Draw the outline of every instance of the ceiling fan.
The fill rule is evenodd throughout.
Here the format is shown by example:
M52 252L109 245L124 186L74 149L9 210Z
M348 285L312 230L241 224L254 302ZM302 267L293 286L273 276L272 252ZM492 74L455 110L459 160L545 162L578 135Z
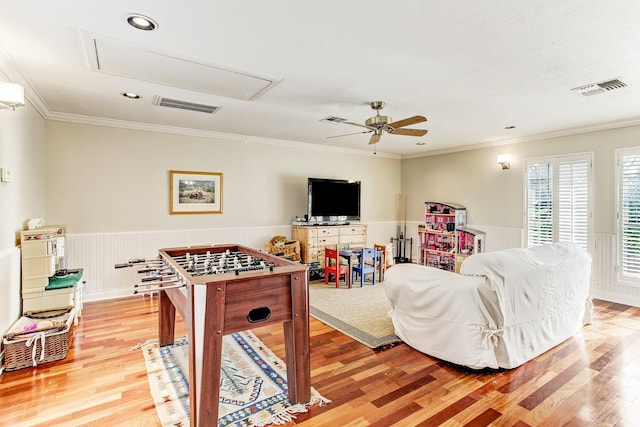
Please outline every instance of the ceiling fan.
M427 121L426 117L419 115L414 116L393 122L391 117L380 115L380 111L386 104L382 101L374 101L370 103L371 108L376 111L376 115L367 119L364 124L347 121L340 121L342 123L366 128L369 130L356 133L373 133L368 144L376 144L380 139L384 132L396 135L415 136L423 136L429 131L424 129L405 129L403 127ZM327 137L332 138L350 135L354 134L347 134Z

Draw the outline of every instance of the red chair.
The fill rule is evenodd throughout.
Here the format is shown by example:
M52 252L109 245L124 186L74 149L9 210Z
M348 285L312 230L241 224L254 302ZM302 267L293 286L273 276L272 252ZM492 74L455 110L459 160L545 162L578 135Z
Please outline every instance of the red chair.
M340 288L339 287L340 278L343 274L345 278L345 283L348 287L349 284L348 279L349 270L348 266L342 265L340 263L339 250L325 247L325 252L324 275L325 284L328 284L329 276L332 273L335 277L336 288Z

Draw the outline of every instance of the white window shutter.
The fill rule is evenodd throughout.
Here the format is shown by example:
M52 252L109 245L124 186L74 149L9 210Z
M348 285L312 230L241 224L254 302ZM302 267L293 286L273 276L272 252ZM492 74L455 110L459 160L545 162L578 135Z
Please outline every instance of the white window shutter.
M640 154L631 154L627 155L623 155L620 167L620 214L619 235L621 240L620 251L620 260L622 276L628 279L640 279Z
M538 163L527 166L527 246L530 247L554 242L553 241L553 167L551 163Z
M588 251L589 199L589 173L590 161L583 159L578 160L560 160L558 163L558 241L574 242Z
M529 247L561 241L574 242L588 251L592 251L593 241L593 220L591 216L591 209L592 153L581 153L563 156L540 158L526 161L526 220L527 246Z

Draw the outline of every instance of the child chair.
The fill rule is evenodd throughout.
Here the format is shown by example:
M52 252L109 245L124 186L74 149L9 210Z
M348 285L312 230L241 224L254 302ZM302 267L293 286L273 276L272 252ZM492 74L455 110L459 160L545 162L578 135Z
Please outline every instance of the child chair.
M343 275L345 276L345 284L349 285L348 277L349 271L348 266L344 266L340 264L339 250L325 247L325 255L324 274L325 284L329 283L328 282L329 276L332 273L335 277L336 288L339 288L340 277Z
M374 248L363 248L362 253L359 259L359 264L353 266L352 269L354 280L359 274L360 278L361 287L363 286L365 279L366 274L372 274L372 284L375 285L377 265L377 261L376 252ZM368 259L371 262L367 262Z
M387 246L384 244L374 244L374 248L376 251L376 255L378 259L379 264L378 269L378 275L377 277L379 281L384 281L384 274L387 268Z

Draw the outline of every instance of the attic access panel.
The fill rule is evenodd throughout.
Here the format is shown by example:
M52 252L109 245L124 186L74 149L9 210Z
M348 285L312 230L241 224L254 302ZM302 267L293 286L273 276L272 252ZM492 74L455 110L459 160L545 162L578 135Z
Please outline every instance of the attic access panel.
M214 65L202 63L192 59L181 58L171 53L156 52L151 49L114 39L104 37L85 34L85 42L92 69L98 71L130 78L242 100L253 100L280 82L279 79L259 76Z

